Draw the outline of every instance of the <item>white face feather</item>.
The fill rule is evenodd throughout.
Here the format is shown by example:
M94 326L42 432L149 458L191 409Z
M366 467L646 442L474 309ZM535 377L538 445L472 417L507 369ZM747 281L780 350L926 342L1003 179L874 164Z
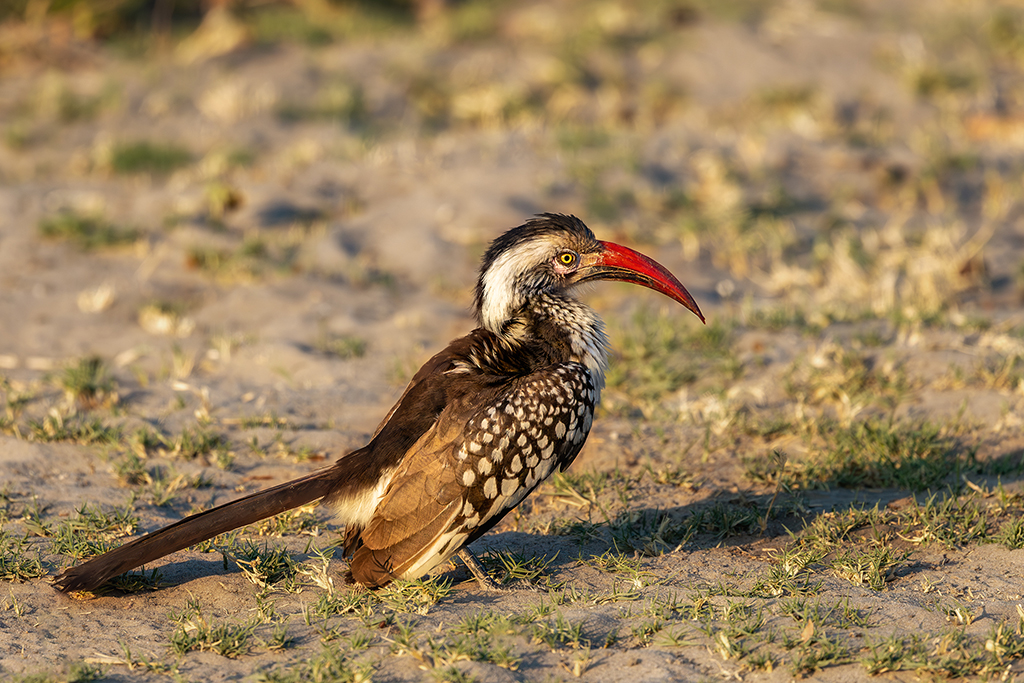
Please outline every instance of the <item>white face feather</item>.
M502 254L492 263L483 276L483 289L480 313L483 326L490 331L500 335L503 323L510 319L524 303L522 291L516 285L521 281L524 274L540 265L556 255L559 243L553 238L525 241L511 250Z

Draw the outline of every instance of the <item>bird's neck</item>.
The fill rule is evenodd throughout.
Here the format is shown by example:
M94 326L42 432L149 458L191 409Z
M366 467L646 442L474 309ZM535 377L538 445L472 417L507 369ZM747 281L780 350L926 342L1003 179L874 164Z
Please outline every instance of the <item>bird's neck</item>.
M562 360L579 362L588 368L598 392L603 388L608 351L608 342L603 321L589 306L567 295L544 293L535 296L516 316L503 326L501 337L504 342L512 346L539 342L557 351Z

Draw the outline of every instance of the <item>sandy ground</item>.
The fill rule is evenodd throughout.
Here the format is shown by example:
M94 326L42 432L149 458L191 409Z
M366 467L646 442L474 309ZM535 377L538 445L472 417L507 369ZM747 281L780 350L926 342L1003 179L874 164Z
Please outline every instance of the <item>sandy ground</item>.
M832 509L906 501L910 491L894 489L783 492L768 533L698 537L657 555L637 554L633 579L594 566L610 541L551 532L571 521L603 521L600 506L546 489L477 544L476 551L509 551L552 559L545 576L558 590L484 593L458 565L443 569L456 588L421 615L375 603L373 619L347 615L309 620L305 613L325 592L308 580L297 591L261 590L218 553L179 552L159 562L164 586L153 592L70 597L52 591L48 579L71 560L54 554L27 522L33 509L49 522L68 520L81 505L134 508L140 532L153 530L189 512L309 471L364 443L418 365L453 337L472 329L471 292L478 258L490 239L539 210L577 213L603 238L630 243L666 264L687 285L711 321L742 321L751 307L813 306L836 281L780 287L781 269L761 261L770 239L742 266L706 233L697 247L636 209L612 217L590 216L584 153L557 143L547 123L455 125L432 132L412 124L373 136L316 117L287 122L274 113L282 102L312 102L338 74L360 73L370 110L403 122L386 74L425 58L439 72L469 63L511 79L533 67L531 51L487 42L435 51L419 42L381 38L319 47L246 48L194 65L150 57L142 63L86 46L72 58L10 64L0 81L0 111L29 141L0 148L0 362L9 406L18 394L30 396L0 439L2 531L28 538L49 576L0 584L0 677L63 676L72 661L100 666L102 680L251 680L270 671L298 670L321 652L322 625L370 637L366 649L339 645L376 680L647 681L732 679L849 681L871 678L861 660L882 637L919 637L933 654L957 628L981 648L997 623L1015 629L1024 591L1024 551L997 544L906 544L911 553L879 591L825 571L813 571L809 598L852 608L862 623L827 626L848 654L801 671L786 638L805 643L815 637L781 608L792 597L743 594L773 567L791 529ZM874 333L882 339L865 351L874 367L895 366L911 380L890 411L895 418L964 424L961 441L984 461L1017 462L1001 475L970 475L976 486L1021 491L1021 386L970 378L977 367L1020 353L1019 267L1024 257L1016 136L967 144L985 163L911 205L894 203L878 187L880 174L925 175L932 160L912 138L940 126L949 108L920 100L884 63L884 55L918 50L917 28L796 10L796 2L749 23L706 16L685 28L647 67L686 92L685 105L627 139L629 157L608 166L686 187L694 197L721 180L707 151L762 169L730 182L748 195L777 184L795 198L796 262L809 269L818 217L844 192L851 225L866 232L900 221L960 230L955 250L927 246L918 253L963 258L952 274L983 262L982 274L943 293L944 321L900 326L885 314L819 326L738 324L729 344L743 371L729 375L698 364L705 377L637 407L626 388L613 386L575 472L625 472L626 494L597 496L608 509L685 517L717 501L765 504L775 489L746 477L744 463L780 448L797 460L809 446L795 430L762 440L739 427L735 414L764 420L803 408L855 418L876 410L796 399L786 388L795 370ZM130 448L30 439L28 426L51 412L95 415L128 431L144 426L170 438L197 426L221 437L232 462L221 468L210 457L185 460L169 446L145 449L145 466L208 478L208 487L183 489L165 506L154 505L146 485L127 486L112 470ZM552 645L522 629L495 637L517 654L515 669L455 657L451 669L423 642L450 638L455 625L475 614L529 615L542 603L582 631L582 641ZM890 146L845 146L799 115L767 128L745 109L759 92L809 85L820 101L884 111ZM762 615L775 641L754 640L777 659L757 667L680 613L665 617L649 640L642 629L671 598L689 603L704 591L720 625L732 603ZM174 615L197 602L210 622L240 623L264 612L269 601L277 618L262 621L246 654L173 653ZM638 309L684 329L698 323L649 291L603 284L586 297L609 321L616 347ZM40 222L61 212L94 213L140 234L127 245L84 251L76 242L41 237ZM170 140L192 152L193 161L170 173L116 173L109 152L119 140ZM88 412L62 395L61 369L90 354L105 360L118 396ZM91 95L117 83L119 103L83 119L63 120L39 104L53 87ZM309 541L325 547L340 533L321 512L317 534L260 539L309 560ZM267 249L211 270L197 260L201 247L235 254L253 237ZM1008 195L993 219L980 186L997 183L1002 173ZM414 624L421 650L395 648L397 624ZM293 641L284 650L267 647L275 623L285 624ZM684 472L683 484L658 482L644 468ZM1017 654L994 676L1021 677L1024 667ZM255 160L234 167L224 160L236 149L250 150ZM359 342L362 354L331 353L338 340ZM239 207L217 202L219 187L237 194ZM989 227L979 253L964 244ZM330 568L340 586L341 553ZM984 113L984 93L968 103ZM882 675L910 681L907 671Z

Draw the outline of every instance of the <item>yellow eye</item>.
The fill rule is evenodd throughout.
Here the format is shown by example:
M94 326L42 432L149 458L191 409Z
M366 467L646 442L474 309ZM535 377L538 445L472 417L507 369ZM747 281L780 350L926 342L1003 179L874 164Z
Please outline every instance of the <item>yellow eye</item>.
M576 260L576 254L572 252L564 252L558 256L559 260L563 265L569 266L573 264Z

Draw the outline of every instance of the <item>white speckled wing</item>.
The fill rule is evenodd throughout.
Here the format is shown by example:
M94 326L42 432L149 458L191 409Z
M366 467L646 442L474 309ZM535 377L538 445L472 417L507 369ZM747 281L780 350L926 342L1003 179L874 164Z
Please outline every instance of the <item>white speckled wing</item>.
M368 550L383 558L386 554L394 575L409 578L420 576L450 557L466 543L486 531L520 503L537 485L557 470L565 469L580 452L591 427L597 392L589 370L578 362L556 364L509 382L507 390L492 404L480 407L460 429L445 430L455 439L437 438L443 449L420 449L402 472L397 473L362 538ZM401 551L406 548L415 551L408 555Z

